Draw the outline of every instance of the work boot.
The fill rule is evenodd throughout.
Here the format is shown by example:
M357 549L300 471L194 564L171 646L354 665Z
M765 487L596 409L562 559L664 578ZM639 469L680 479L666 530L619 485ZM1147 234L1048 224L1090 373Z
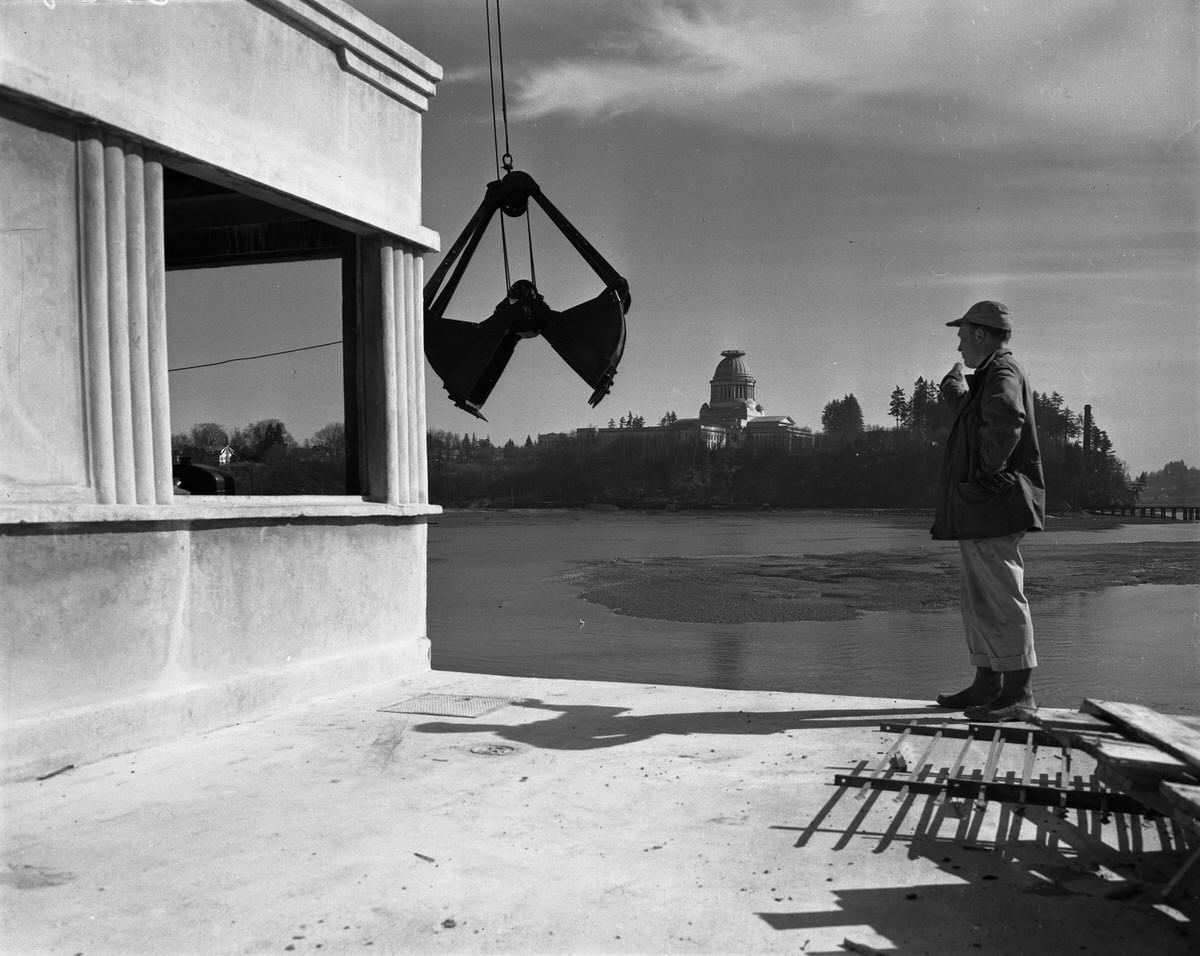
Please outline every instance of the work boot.
M970 686L954 694L939 694L936 699L937 705L946 708L959 710L975 706L983 706L989 704L1002 693L1002 675L986 667L977 666L975 678Z
M968 720L991 723L1013 721L1029 721L1036 712L1037 708L1032 689L1032 669L1027 668L1018 670L1006 671L1002 673L1002 689L998 697L987 704L967 708L964 713Z

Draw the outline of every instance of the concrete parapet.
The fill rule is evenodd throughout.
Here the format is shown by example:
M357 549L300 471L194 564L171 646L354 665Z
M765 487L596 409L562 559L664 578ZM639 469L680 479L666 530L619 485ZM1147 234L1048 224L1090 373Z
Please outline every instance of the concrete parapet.
M429 647L425 629L425 523L421 517L214 518L0 526L0 656L5 666L3 757L8 775L83 762L265 714L279 707L429 669Z

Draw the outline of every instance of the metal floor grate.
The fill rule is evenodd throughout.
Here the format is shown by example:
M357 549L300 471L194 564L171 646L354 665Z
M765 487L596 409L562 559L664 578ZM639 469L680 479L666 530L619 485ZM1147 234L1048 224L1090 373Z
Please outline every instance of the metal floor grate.
M512 698L445 694L432 694L425 694L380 708L380 712L402 713L475 718L492 712L512 703Z

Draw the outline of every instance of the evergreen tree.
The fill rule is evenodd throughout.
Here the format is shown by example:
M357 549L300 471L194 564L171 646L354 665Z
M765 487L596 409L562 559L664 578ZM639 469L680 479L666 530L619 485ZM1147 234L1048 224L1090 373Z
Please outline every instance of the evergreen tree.
M899 428L908 423L911 409L903 388L897 384L890 397L889 414L895 421L895 427Z
M830 401L823 410L821 419L823 431L830 437L843 438L852 438L862 433L864 425L862 412L857 398L852 394L847 394L843 399Z

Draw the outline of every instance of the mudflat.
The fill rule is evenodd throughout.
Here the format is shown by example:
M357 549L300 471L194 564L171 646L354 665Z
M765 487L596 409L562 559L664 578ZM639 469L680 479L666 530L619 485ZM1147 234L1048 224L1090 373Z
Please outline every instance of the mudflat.
M955 580L959 562L955 550L943 549L936 552L861 551L793 556L754 556L623 558L580 562L574 578L581 597L623 615L684 622L738 623L852 620L864 611L936 610L957 607L959 593L947 584ZM1026 592L1032 599L1134 584L1200 584L1200 542L1145 542L1114 547L1110 544L1067 544L1048 549L1027 547Z
M807 511L690 513L622 512L555 510L449 511L438 523L489 531L503 540L508 526L522 526L519 539L545 558L557 557L567 568L564 578L577 597L623 616L665 621L716 624L852 621L865 611L944 611L958 606L959 557L955 542L932 542L927 535L932 516L918 511ZM1049 517L1046 532L1029 534L1021 545L1026 561L1026 592L1034 600L1137 584L1200 585L1200 525L1107 516L1070 515ZM737 535L707 536L672 531L689 523L738 523ZM563 531L552 538L528 536L529 524ZM1106 533L1143 524L1131 540L1116 540ZM652 534L620 532L630 523L653 525ZM523 552L512 559L527 562L532 555ZM809 543L803 533L819 528ZM693 550L701 540L704 554Z

